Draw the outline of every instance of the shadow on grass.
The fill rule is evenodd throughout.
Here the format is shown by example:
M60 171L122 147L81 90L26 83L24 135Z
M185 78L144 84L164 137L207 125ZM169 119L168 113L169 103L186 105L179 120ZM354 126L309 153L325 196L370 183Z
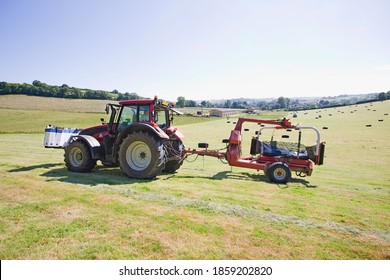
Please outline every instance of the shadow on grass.
M259 182L271 183L267 177L264 175L245 172L240 172L240 173L228 171L223 171L216 174L211 177L207 177L196 175L173 175L165 178L164 180L167 180L171 178L189 179L204 178L204 179L219 180L229 179L240 180ZM278 184L272 183L278 186L279 188L284 189L289 187L289 184L299 184L303 185L308 188L318 188L314 185L310 185L310 182L304 179L300 178L291 178L288 184Z
M62 165L64 164L58 163L50 163L48 164L43 164L30 166L26 166L15 168L8 171L11 173L15 173L20 172L31 171L37 169L45 168L46 169Z
M9 170L10 173L22 172L31 171L39 169L49 169L48 171L42 170L44 171L38 175L48 178L48 181L56 181L70 183L87 185L92 187L100 184L115 185L125 185L142 182L152 181L153 180L137 179L127 178L119 168L115 168L100 166L96 166L91 172L83 173L71 172L67 170L63 163L51 163L49 164L44 164L29 166L20 167ZM59 168L55 167L62 166Z
M51 163L47 164L20 167L9 170L10 173L31 171L38 169L49 169L49 170L40 174L40 176L48 178L48 181L58 181L62 182L87 185L88 186L95 186L103 184L110 185L126 185L157 180L165 180L174 179L178 180L183 179L199 179L222 180L226 179L241 180L260 182L271 183L265 175L246 172L239 172L223 171L216 174L211 177L207 177L198 175L191 175L169 174L170 175L164 174L159 178L150 180L144 179L137 179L129 178L118 168L106 167L98 165L91 172L85 173L69 172L62 163ZM291 178L288 184L276 184L279 188L284 189L289 187L289 184L301 184L308 188L317 188L317 186L311 185L307 180L300 178ZM63 166L60 168L54 168L58 166Z
M56 169L47 172L41 175L50 178L54 181L58 181L70 183L81 184L91 186L95 186L103 184L110 185L126 185L143 182L153 181L154 180L140 179L135 179L127 177L119 168L112 168L101 166L96 166L91 172L85 173L70 172L66 168Z

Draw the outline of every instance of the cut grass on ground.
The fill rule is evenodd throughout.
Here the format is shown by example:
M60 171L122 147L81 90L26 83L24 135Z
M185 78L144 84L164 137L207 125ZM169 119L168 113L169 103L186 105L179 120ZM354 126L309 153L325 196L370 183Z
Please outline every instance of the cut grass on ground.
M193 163L185 162L176 174L163 174L155 180L137 180L126 178L118 168L106 168L99 164L90 174L69 173L63 165L63 151L42 148L43 134L0 134L0 255L1 259L390 259L390 184L388 174L390 163L386 153L390 149L388 117L383 114L390 112L390 101L366 105L317 111L299 112L293 122L320 127L323 140L327 142L325 166L315 167L312 177L296 178L286 185L271 184L262 172L230 167L213 158L200 158ZM185 136L186 147L196 148L198 142L209 142L212 149L224 147L220 140L228 137L234 124L222 119L206 123L195 123L179 126ZM243 141L249 141L256 127L249 127ZM347 115L337 110L358 110ZM247 145L242 153L249 154ZM373 124L369 129L365 123Z

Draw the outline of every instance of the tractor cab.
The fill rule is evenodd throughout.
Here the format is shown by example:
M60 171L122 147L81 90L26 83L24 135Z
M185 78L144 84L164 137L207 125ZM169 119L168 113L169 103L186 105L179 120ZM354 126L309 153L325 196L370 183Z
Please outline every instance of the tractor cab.
M166 133L168 132L173 122L173 113L179 114L183 114L173 108L173 103L168 103L170 102L159 100L156 95L154 99L142 100L128 100L119 102L119 105L110 103L106 105L106 112L108 115L111 110L111 116L108 125L108 132L112 135L117 135L123 132L127 128L132 125L143 124L151 126Z

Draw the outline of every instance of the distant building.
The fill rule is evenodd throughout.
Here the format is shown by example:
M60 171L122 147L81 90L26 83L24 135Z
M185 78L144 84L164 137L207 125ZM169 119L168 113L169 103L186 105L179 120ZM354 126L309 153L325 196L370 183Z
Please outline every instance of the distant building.
M209 112L210 116L220 117L224 117L235 116L238 114L237 110L233 109L211 109Z

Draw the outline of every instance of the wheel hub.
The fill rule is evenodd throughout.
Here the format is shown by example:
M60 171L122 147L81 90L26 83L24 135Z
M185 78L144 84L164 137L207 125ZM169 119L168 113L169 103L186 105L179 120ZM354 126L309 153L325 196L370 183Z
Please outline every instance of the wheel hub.
M276 170L275 168L274 174L275 178L279 179L277 180L282 180L284 179L286 175L286 171L282 168L277 168Z
M133 169L137 171L141 171L145 169L150 165L151 159L151 151L147 144L141 141L135 141L129 145L126 151L126 160L129 166Z
M70 155L69 159L72 165L75 166L80 166L82 162L83 158L83 155L81 149L77 147L73 147L70 152Z

